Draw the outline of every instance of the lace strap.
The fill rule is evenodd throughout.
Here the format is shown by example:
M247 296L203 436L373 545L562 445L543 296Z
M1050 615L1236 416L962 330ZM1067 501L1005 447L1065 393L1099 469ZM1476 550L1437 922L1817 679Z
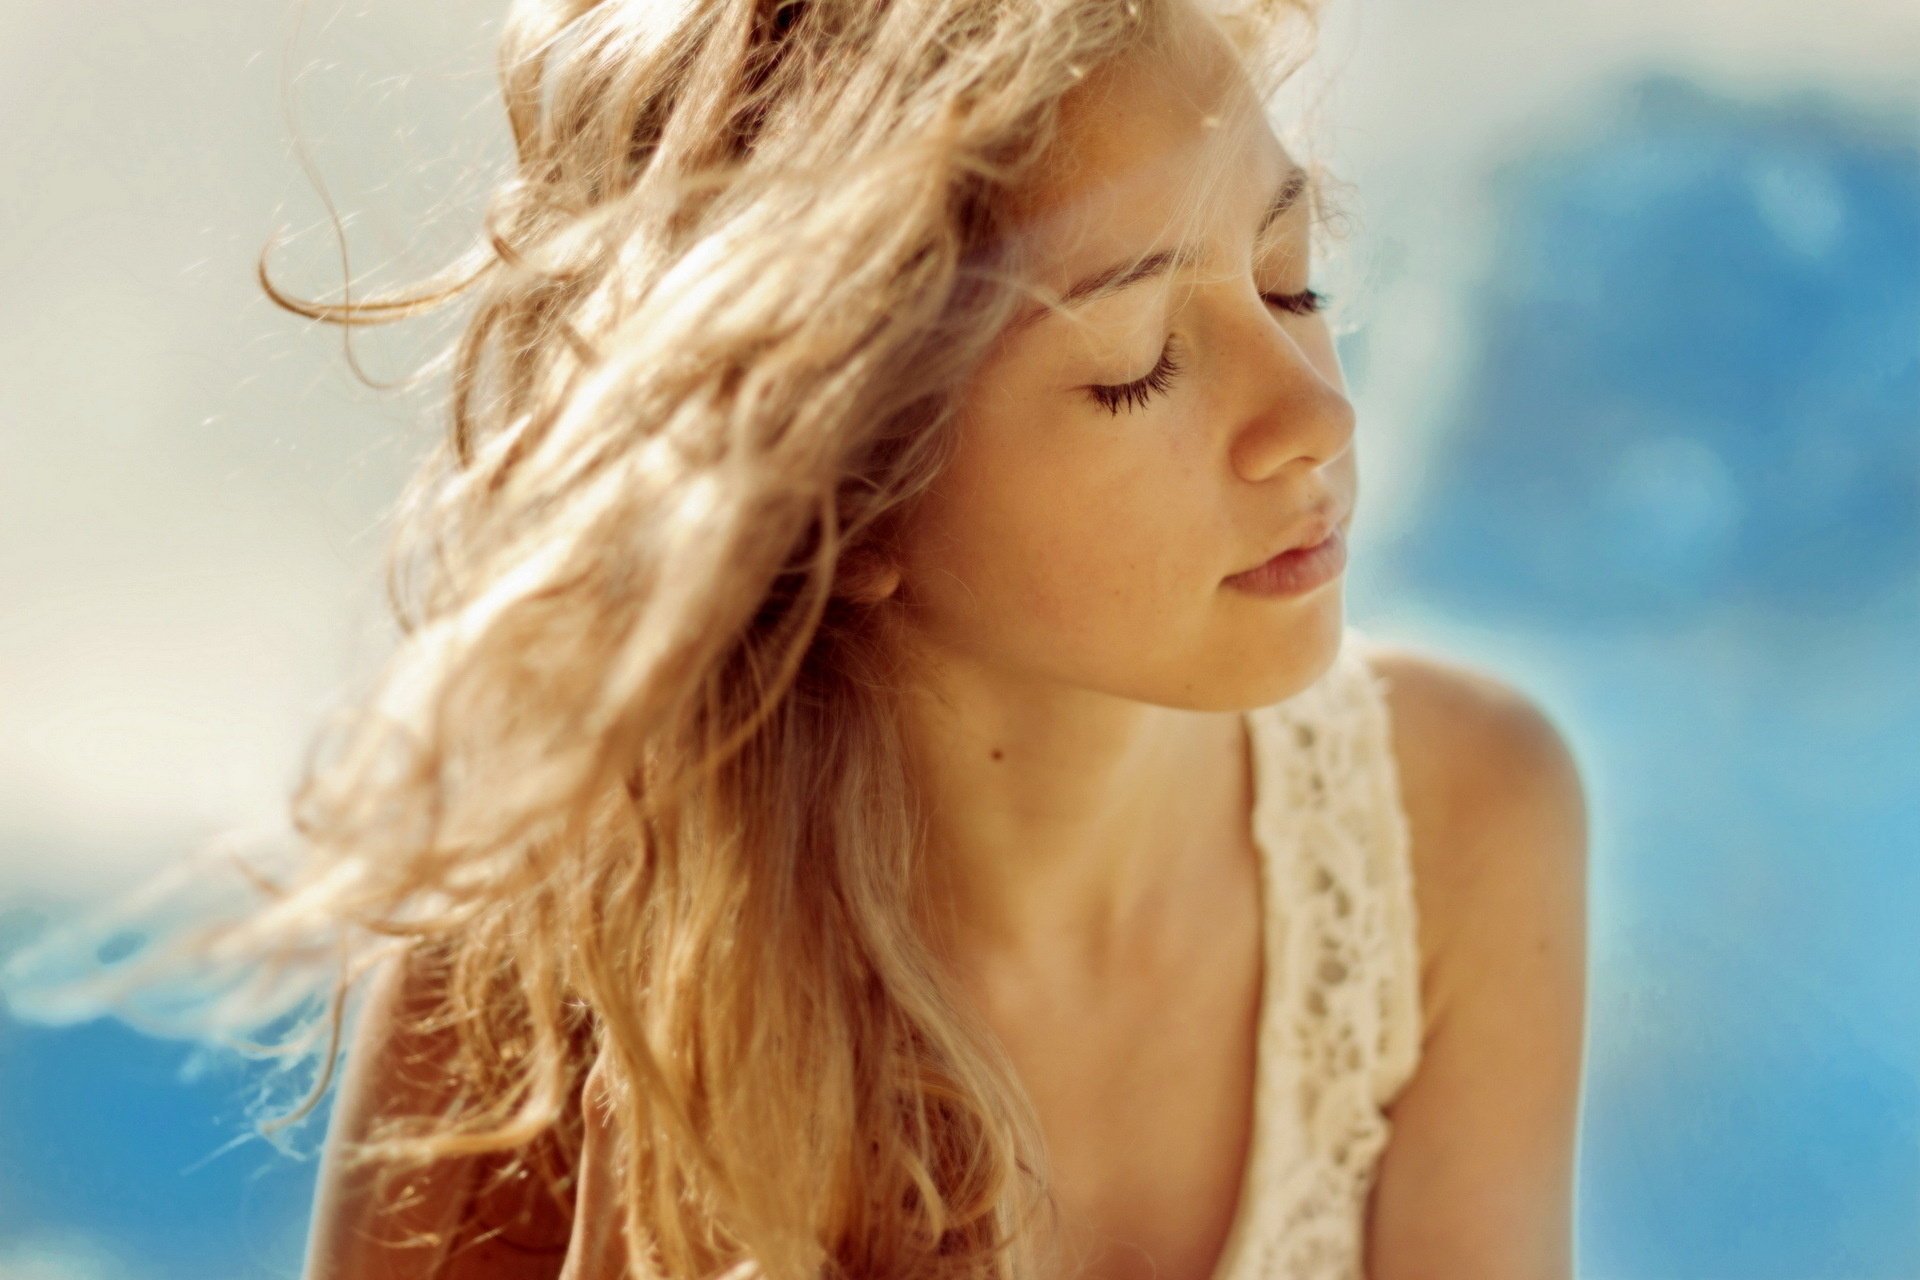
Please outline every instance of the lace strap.
M1292 965L1297 1001L1291 1015L1302 1020L1302 1046L1309 1054L1305 1079L1334 1089L1363 1076L1371 1104L1384 1107L1404 1086L1416 1066L1423 1031L1410 836L1392 744L1385 678L1373 666L1374 640L1349 625L1336 661L1320 680L1294 697L1273 705L1282 748L1275 752L1284 812L1298 863L1289 872L1301 925Z
M1375 1073L1375 1103L1385 1107L1408 1081L1416 1068L1424 1032L1420 977L1420 957L1410 831L1391 734L1388 679L1376 668L1374 640L1350 627L1359 706L1355 727L1359 757L1365 761L1363 810L1376 818L1375 838L1367 842L1369 880L1376 886L1384 932L1379 991L1381 999L1380 1050Z
M1390 738L1384 682L1370 661L1371 640L1349 627L1334 665L1306 690L1255 711L1258 786L1255 819L1266 852L1270 999L1262 1015L1260 1114L1248 1199L1215 1280L1357 1280L1368 1192L1392 1126L1382 1110L1413 1075L1422 1038L1410 842Z

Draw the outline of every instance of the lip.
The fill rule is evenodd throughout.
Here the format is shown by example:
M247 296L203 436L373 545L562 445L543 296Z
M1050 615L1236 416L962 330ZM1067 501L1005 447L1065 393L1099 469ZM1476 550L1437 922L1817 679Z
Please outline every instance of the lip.
M1259 565L1228 577L1224 583L1236 589L1258 595L1294 595L1309 591L1332 580L1343 571L1348 557L1344 529L1340 521L1321 519L1305 535L1312 541L1296 544Z
M1315 505L1296 534L1287 541L1264 561L1233 576L1255 572L1291 551L1316 546L1338 529L1343 529L1350 513L1332 498L1325 498Z

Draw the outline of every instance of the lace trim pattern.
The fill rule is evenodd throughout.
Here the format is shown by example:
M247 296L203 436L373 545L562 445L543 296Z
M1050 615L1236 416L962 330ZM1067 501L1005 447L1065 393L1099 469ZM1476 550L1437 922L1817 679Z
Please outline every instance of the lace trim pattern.
M1252 1193L1219 1280L1361 1280L1365 1206L1391 1126L1383 1111L1414 1074L1422 1035L1416 926L1408 827L1392 752L1384 680L1369 661L1369 637L1349 626L1336 662L1312 687L1252 714L1259 783L1253 820L1267 854L1267 953L1272 981L1262 1029L1259 1130L1251 1169Z

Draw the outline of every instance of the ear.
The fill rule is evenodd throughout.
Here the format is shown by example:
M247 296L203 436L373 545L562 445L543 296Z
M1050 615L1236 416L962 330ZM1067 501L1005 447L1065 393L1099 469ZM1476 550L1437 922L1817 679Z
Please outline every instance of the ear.
M877 604L891 595L900 585L901 576L898 567L870 551L852 552L844 557L834 590L836 594L863 604Z

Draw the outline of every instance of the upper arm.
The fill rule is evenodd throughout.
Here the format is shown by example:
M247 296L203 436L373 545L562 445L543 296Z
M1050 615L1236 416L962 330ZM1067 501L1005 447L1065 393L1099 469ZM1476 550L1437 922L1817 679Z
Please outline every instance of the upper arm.
M560 1273L568 1224L544 1221L520 1235L473 1239L500 1221L524 1221L531 1205L486 1188L491 1161L485 1157L449 1158L425 1166L404 1180L409 1196L381 1199L373 1165L349 1166L343 1158L345 1145L367 1139L383 1116L436 1114L446 1102L448 1083L443 1069L454 1043L452 1031L418 1031L411 1021L431 1006L431 986L418 967L394 960L374 971L356 1022L334 1102L310 1223L304 1280L552 1280Z
M1390 686L1396 746L1405 779L1422 925L1424 1036L1419 1067L1387 1112L1393 1129L1378 1170L1368 1222L1369 1280L1468 1275L1485 1280L1568 1280L1573 1266L1573 1190L1585 1023L1587 817L1584 790L1572 752L1552 721L1529 699L1484 673L1404 653L1380 664Z

